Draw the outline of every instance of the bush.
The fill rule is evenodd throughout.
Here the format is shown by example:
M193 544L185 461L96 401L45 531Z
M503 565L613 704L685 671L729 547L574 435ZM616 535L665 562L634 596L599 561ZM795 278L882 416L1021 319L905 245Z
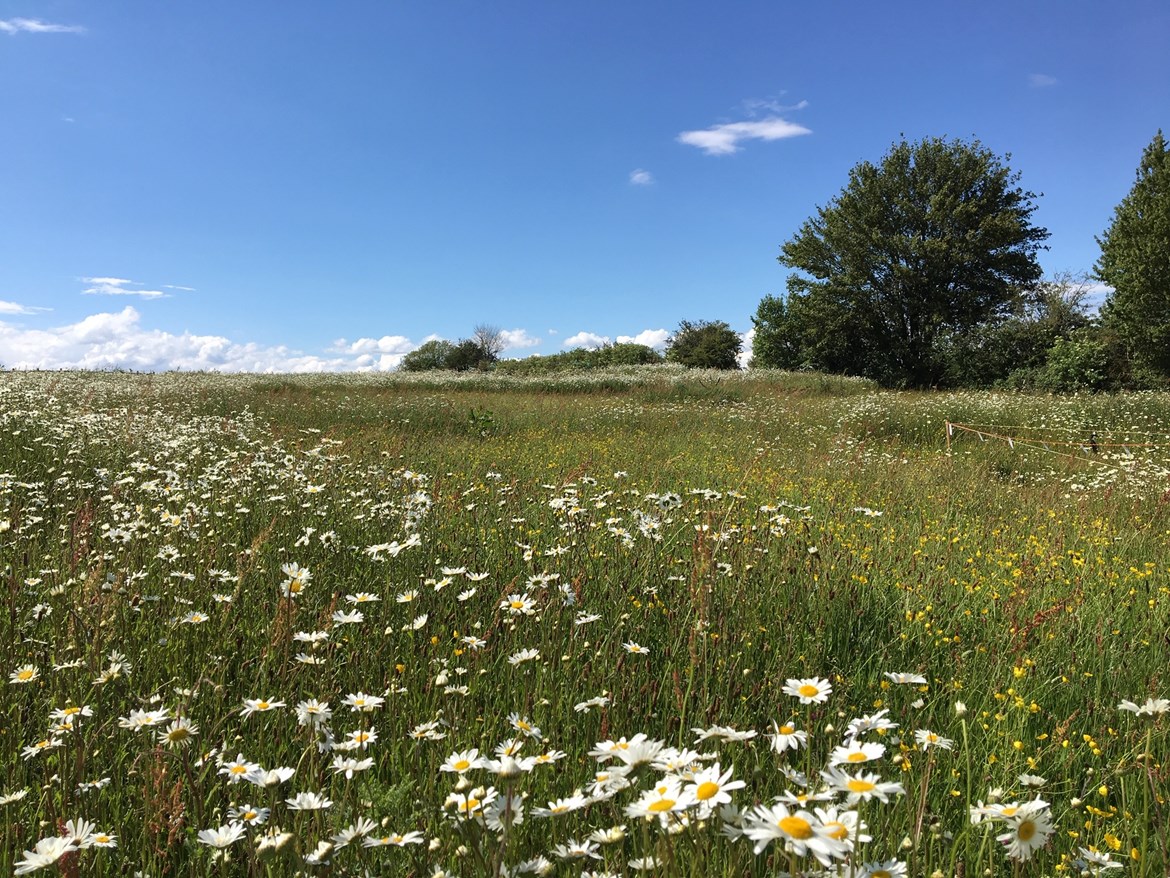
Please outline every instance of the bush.
M1035 373L1037 389L1058 393L1105 390L1109 385L1109 359L1105 347L1099 339L1086 335L1081 335L1070 339L1059 338L1050 350L1044 366Z
M621 366L653 365L663 363L663 357L650 347L640 344L625 343L605 345L596 349L577 348L551 355L534 355L523 359L498 361L494 369L505 374L522 376L543 375L573 370L590 370Z
M400 371L409 372L419 372L447 368L447 361L455 346L450 342L444 339L434 339L423 344L418 348L406 354L403 358L398 367Z
M742 338L724 321L702 321L694 322L683 320L678 329L668 342L665 359L690 368L707 368L728 370L739 368L737 357L742 348Z

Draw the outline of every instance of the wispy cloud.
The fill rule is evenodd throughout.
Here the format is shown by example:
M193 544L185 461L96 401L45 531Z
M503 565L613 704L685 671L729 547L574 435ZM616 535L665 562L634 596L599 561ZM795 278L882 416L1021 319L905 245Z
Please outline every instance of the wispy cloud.
M677 140L681 143L701 148L707 155L725 155L737 152L741 149L740 143L745 140L756 140L773 141L812 133L809 129L776 116L772 116L761 120L727 123L700 130L684 131L678 135Z
M794 104L785 104L775 98L753 99L742 100L741 105L745 113L753 118L765 114L775 116L783 113L802 110L808 107L808 100L802 100Z
M1031 73L1028 78L1030 87L1035 88L1042 88L1054 86L1060 81L1057 78L1047 74L1039 73Z
M79 26L66 25L44 22L37 19L15 18L6 20L0 19L0 32L12 35L22 32L31 33L84 33L84 28Z
M654 184L654 178L650 171L639 168L630 172L629 177L629 184L639 186L648 186Z
M48 308L22 305L18 303L0 300L0 314L9 315L30 315L51 310Z
M113 277L82 277L81 282L91 285L82 291L84 295L107 295L136 296L146 299L156 299L170 296L170 294L159 290L146 288L141 284L131 280ZM192 288L163 285L170 289L188 290Z

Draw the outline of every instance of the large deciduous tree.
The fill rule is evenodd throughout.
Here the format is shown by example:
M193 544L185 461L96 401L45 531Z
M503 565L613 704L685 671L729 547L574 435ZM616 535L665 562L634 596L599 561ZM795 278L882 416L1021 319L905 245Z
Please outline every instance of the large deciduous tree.
M1018 187L1019 175L980 143L932 138L916 142L898 141L878 165L864 161L851 170L848 185L782 246L779 262L799 272L789 277L783 317L784 330L795 335L782 349L799 352L794 358L807 367L872 377L890 386L925 387L938 383L946 371L946 352L953 337L1013 311L1021 294L1042 275L1036 257L1049 233L1031 222L1036 195Z
M1113 288L1102 310L1103 323L1120 338L1134 364L1153 369L1164 375L1170 374L1170 150L1160 129L1143 153L1133 187L1115 210L1111 225L1099 241L1101 256L1095 267L1098 278Z

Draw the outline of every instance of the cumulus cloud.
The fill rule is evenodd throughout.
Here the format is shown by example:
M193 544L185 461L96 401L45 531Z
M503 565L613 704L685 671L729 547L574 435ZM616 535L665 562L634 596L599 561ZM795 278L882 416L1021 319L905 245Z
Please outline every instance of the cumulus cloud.
M1029 85L1034 88L1041 88L1053 86L1058 84L1058 79L1050 75L1039 73L1033 73L1029 75Z
M744 369L748 368L753 358L752 348L756 331L754 325L753 328L741 334L742 346L741 351L737 356L737 361L740 367Z
M145 299L169 298L169 294L160 290L148 289L143 285L131 280L113 277L82 277L81 282L91 285L82 291L84 295L109 295L138 296ZM189 290L190 288L167 285L171 289Z
M183 370L210 370L246 372L387 371L396 367L404 354L416 346L402 336L385 336L379 339L360 339L351 343L340 340L334 351L341 356L325 357L309 354L283 345L267 346L249 342L241 343L216 335L177 334L142 326L139 313L129 305L120 312L93 314L75 323L44 329L25 329L0 320L0 359L7 367L22 369L131 369L144 371Z
M0 300L0 314L17 315L30 315L45 311L52 310L47 308L30 306L25 306L15 302Z
M700 130L684 131L678 135L677 140L682 143L700 148L708 155L725 155L739 152L741 141L754 139L772 141L812 133L809 129L776 116L772 116L765 119L728 123Z
M509 330L502 330L499 334L505 350L523 349L538 346L543 342L540 338L531 336L523 329L513 329Z
M617 335L617 342L621 344L633 343L647 346L659 350L664 349L671 334L667 329L646 329L633 336Z
M648 186L654 184L654 178L650 171L639 168L630 172L629 177L629 184L639 186Z
M567 338L562 342L562 346L567 349L584 348L590 350L595 350L611 343L610 337L598 335L594 333L586 331L581 331Z
M344 338L336 340L328 350L347 355L365 355L374 354L405 355L417 347L411 340L403 336L396 335L392 336L388 335L380 338L360 338L350 343Z
M0 19L0 31L9 35L14 35L21 32L34 33L80 33L84 31L83 27L57 24L44 22L37 19L15 18L6 20Z
M645 329L635 335L616 335L616 344L638 344L647 346L660 351L664 349L671 334L669 330L663 329ZM582 348L594 350L614 342L612 337L587 331L582 331L564 339L561 346L567 349Z

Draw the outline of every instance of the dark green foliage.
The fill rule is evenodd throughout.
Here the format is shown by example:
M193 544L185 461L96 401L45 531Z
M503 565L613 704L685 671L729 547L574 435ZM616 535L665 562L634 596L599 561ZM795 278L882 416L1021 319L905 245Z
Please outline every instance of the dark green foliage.
M942 352L947 369L942 383L955 387L992 387L1004 383L1017 387L1035 386L1038 382L1038 371L1044 367L1054 345L1061 340L1069 340L1090 325L1087 302L1091 284L1087 278L1064 274L1038 284L1022 296L1019 309L1008 317L981 325L966 333L952 336Z
M441 369L458 371L485 370L491 367L496 361L498 347L479 338L475 337L453 343L443 339L437 339L426 342L415 350L405 355L398 368L405 372L422 372Z
M801 351L798 342L798 336L789 325L786 303L783 297L766 295L761 301L752 320L755 331L752 343L752 354L751 367L756 368L771 368L795 370L802 368Z
M446 368L448 359L454 349L454 344L444 339L435 339L424 343L418 348L406 354L398 367L400 371L411 372L418 372Z
M1102 310L1103 323L1117 334L1128 358L1138 371L1149 370L1164 376L1170 375L1170 150L1160 130L1143 153L1133 188L1116 208L1110 227L1098 241L1102 254L1095 267L1097 276L1114 289Z
M1035 195L1017 187L1018 176L981 144L937 139L895 143L878 166L865 161L851 170L849 184L832 202L817 211L782 248L779 262L800 272L789 277L783 317L787 361L820 370L873 377L888 386L936 386L946 375L946 354L952 340L990 322L1008 317L1019 305L1021 293L1041 276L1036 254L1049 233L1030 224Z
M597 354L600 366L648 365L660 363L664 360L662 355L649 346L635 343L620 343L605 346L592 353Z
M1109 383L1109 362L1105 345L1091 334L1086 333L1070 338L1058 338L1049 352L1045 366L1039 371L1036 385L1038 389L1061 393L1105 389Z
M444 368L460 371L466 371L472 369L487 369L493 361L486 356L484 351L478 342L472 339L466 339L460 341L452 347L445 361Z
M738 365L737 357L742 348L742 338L724 321L702 321L692 322L684 319L666 345L666 360L692 368L737 369Z
M606 344L596 349L578 348L550 355L536 355L516 360L503 360L496 363L494 371L512 375L537 375L574 370L588 370L616 366L657 364L663 361L662 355L646 345L630 343Z

